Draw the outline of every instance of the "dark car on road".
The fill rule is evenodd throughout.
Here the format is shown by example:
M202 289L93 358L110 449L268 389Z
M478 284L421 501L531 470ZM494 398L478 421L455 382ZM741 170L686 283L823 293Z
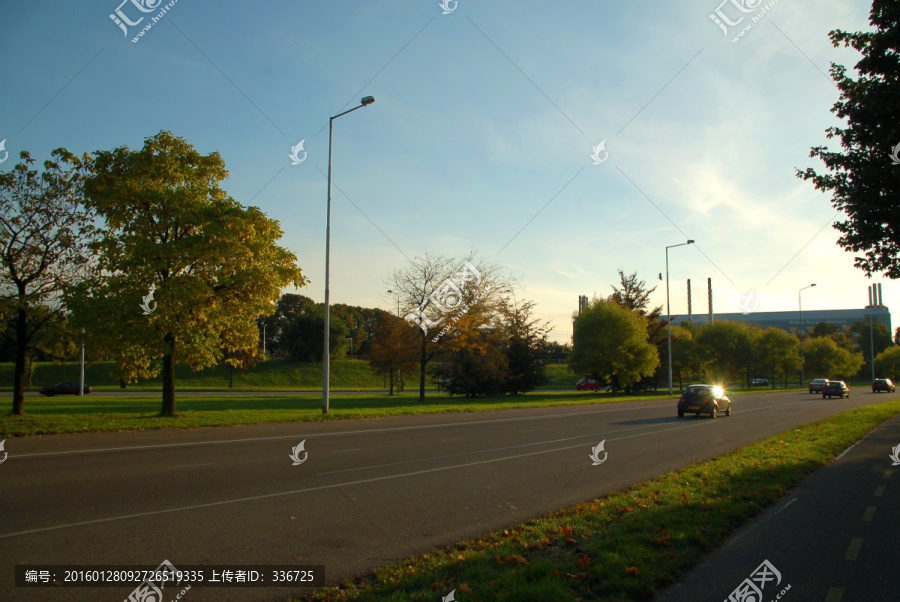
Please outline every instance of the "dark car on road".
M39 391L40 394L48 396L60 395L64 395L68 394L73 395L79 395L80 383L76 382L64 381L48 387L42 387ZM84 389L84 393L86 394L91 392L91 387L85 384Z
M809 393L820 392L824 390L825 385L829 382L828 379L815 379L810 382L808 387Z
M603 389L603 385L597 380L589 377L585 377L578 381L575 386L576 390L593 390L595 391Z
M893 382L889 379L878 379L873 382L872 387L872 392L874 393L880 391L891 392L895 392L895 386Z
M850 394L850 390L844 381L835 381L829 380L826 384L822 391L823 400L826 397L830 398L836 396L843 398L845 397L849 398Z
M757 386L769 386L770 384L769 379L759 378L754 378L749 383L750 387Z
M677 404L677 414L680 419L686 412L709 416L715 418L719 411L724 411L726 416L730 416L732 411L732 401L726 396L723 388L717 385L703 384L695 384L687 387L683 393Z

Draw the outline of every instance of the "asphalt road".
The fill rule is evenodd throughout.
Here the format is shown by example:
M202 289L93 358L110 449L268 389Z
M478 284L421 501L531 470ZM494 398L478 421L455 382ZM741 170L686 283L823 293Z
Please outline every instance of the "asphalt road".
M858 388L850 398L825 400L802 392L736 395L734 416L714 419L675 416L674 400L463 414L189 430L65 435L6 440L7 459L0 471L0 600L124 600L131 588L63 589L24 589L11 586L15 564L114 564L157 565L166 558L173 564L325 564L328 583L334 583L386 563L516 523L593 498L800 425L864 404L896 398L900 393L874 395ZM285 600L291 589L193 588L186 600ZM603 464L593 467L589 451L603 439L609 455ZM307 461L295 466L289 455L304 439Z

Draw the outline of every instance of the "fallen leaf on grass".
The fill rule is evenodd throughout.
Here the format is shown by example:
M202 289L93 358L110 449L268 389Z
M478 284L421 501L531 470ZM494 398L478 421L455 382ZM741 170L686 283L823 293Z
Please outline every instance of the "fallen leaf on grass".
M586 554L579 559L578 564L579 569L584 570L590 566L591 559L589 555Z
M638 575L638 571L637 567L629 567L627 568L626 569L626 574L634 576Z

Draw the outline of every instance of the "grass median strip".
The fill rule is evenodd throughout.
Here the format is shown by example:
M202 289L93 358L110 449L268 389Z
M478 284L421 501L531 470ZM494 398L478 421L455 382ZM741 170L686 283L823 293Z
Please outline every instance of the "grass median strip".
M422 403L412 394L389 396L385 394L341 394L331 396L329 416L322 416L322 397L317 394L256 395L252 394L225 397L214 394L182 396L177 399L178 417L162 417L158 415L161 403L159 394L132 396L94 396L26 397L25 416L0 415L0 437L89 432L164 429L180 429L219 426L361 418L503 410L637 401L669 398L665 393L634 395L584 392L537 392L524 395L470 399L430 393Z
M743 523L780 499L807 475L822 467L880 423L900 413L900 400L862 407L780 434L706 462L698 463L619 492L544 517L406 561L381 567L373 574L341 586L317 589L301 600L435 601L455 590L455 600L504 601L647 600L680 577Z

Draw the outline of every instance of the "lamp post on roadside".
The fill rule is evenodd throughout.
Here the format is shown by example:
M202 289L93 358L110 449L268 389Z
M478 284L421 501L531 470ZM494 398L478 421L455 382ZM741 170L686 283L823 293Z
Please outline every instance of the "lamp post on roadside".
M666 255L666 298L667 320L667 336L668 358L668 391L671 396L673 390L672 354L671 335L671 321L670 306L669 283L669 272L668 249L693 244L695 240L687 240L687 242L665 247Z
M373 103L375 99L371 95L361 98L360 105L331 117L329 121L329 141L327 185L326 234L325 290L324 305L324 334L323 373L323 405L322 410L323 414L327 414L329 409L330 379L330 306L329 287L330 265L330 233L331 211L332 161L333 123L335 119Z
M798 308L799 318L798 333L800 340L801 364L801 377L800 386L802 387L804 383L804 363L803 340L802 311L802 298L801 294L803 290L817 286L813 283L798 290Z
M400 297L399 293L394 293L390 288L387 292L390 294L394 294L397 298L397 315L399 319L400 315Z
M84 339L85 329L81 328L82 335L82 339L80 353L80 383L79 396L84 396L85 376L85 372L84 368L85 360L85 348Z

